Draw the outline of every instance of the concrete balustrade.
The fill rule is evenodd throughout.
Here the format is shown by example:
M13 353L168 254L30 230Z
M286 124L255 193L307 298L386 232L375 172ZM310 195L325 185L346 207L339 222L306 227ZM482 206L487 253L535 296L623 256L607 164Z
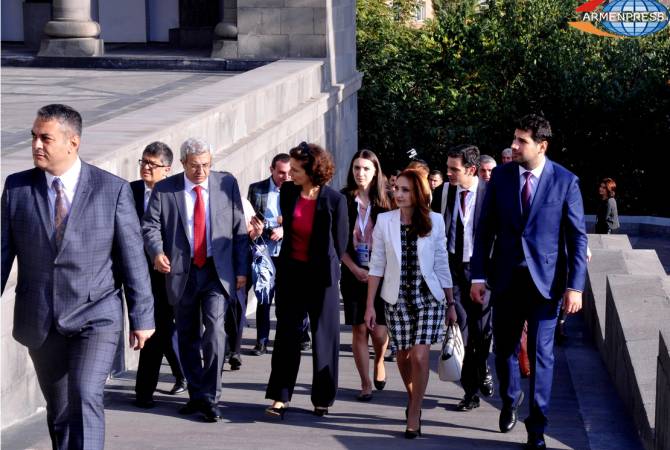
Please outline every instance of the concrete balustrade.
M91 0L53 0L52 11L53 18L45 25L44 32L47 37L42 40L38 56L70 56L74 57L93 56L100 56L104 54L104 48L103 41L98 38L101 30L99 24L91 19Z

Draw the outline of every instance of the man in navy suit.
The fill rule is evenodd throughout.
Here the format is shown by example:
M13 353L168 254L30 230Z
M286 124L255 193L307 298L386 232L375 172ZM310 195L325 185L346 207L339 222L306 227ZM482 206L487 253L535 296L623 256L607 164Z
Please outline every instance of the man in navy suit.
M14 260L18 263L13 332L14 338L28 348L47 407L47 421L53 449L103 449L105 435L103 390L115 356L123 324L123 309L120 285L124 283L130 328L130 343L137 351L154 332L153 300L138 218L134 208L131 191L128 182L80 160L79 154L82 120L78 112L66 105L53 104L40 108L32 127L32 152L35 168L11 175L7 178L2 195L2 272L1 287L3 292Z
M581 308L586 269L586 252L587 244L582 199L577 176L545 157L552 134L549 122L539 115L527 115L517 123L512 144L513 161L494 170L488 186L477 235L471 268L472 283L471 294L473 301L482 303L487 282L492 291L493 319L496 365L503 405L499 423L502 432L509 432L517 422L517 409L523 400L517 354L524 321L528 320L528 350L531 366L530 393L530 413L525 422L528 433L527 449L546 449L544 436L552 384L554 360L553 351L554 331L561 306L569 313L577 313ZM493 255L489 263L489 255L493 246Z
M153 295L155 300L154 309L156 332L148 341L140 353L135 386L136 398L134 404L141 408L151 408L155 405L153 395L158 382L163 355L167 360L175 379L175 383L168 394L174 395L184 392L186 388L186 380L181 367L178 352L177 334L175 325L173 307L168 303L165 285L165 275L155 270L151 261L147 258ZM173 157L171 149L165 144L161 142L152 142L145 148L139 161L141 179L130 183L134 198L136 211L140 220L143 216L147 207L151 193L156 183L164 179L170 174Z

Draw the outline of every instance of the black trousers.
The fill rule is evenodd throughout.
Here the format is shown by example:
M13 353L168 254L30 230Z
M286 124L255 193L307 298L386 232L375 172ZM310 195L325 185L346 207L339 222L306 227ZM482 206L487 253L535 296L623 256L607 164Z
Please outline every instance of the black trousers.
M154 304L155 332L153 336L147 340L140 354L135 387L136 397L140 399L151 399L158 383L160 368L164 355L177 382L185 380L178 354L178 341L174 317L173 307L168 303L165 291L165 279L163 275L156 272L150 268L153 295L155 300Z
M457 303L457 315L459 315L459 323L465 344L465 353L462 370L461 383L467 397L477 394L482 380L486 374L487 364L492 338L492 318L490 302L490 291L486 293L483 306L474 302L470 298L470 263L459 261L450 253L450 267L452 276L454 297ZM461 319L460 314L464 314L464 320Z
M337 282L328 287L319 286L308 263L290 260L280 267L282 280L277 292L276 305L277 325L271 364L271 373L265 397L276 401L287 402L291 400L299 369L301 355L302 325L306 312L309 317L312 334L313 377L311 399L314 406L327 407L333 405L338 385L339 334L339 291Z
M228 301L220 282L213 261L208 257L206 265L199 269L193 264L190 269L189 276L183 296L174 307L179 346L179 353L182 365L188 384L189 399L204 401L208 403L217 403L221 393L221 372L223 364L225 349L224 317Z

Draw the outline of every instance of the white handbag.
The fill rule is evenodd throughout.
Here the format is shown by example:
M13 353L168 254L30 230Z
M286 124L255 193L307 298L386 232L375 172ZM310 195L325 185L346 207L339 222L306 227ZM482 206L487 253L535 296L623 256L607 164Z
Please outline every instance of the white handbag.
M461 333L457 323L448 325L438 365L438 373L440 381L459 381L461 377L461 373L465 350Z

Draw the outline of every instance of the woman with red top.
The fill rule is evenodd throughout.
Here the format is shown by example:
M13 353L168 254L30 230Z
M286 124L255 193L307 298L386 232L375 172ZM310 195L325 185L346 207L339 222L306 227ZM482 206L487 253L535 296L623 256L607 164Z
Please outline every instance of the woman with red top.
M284 182L280 192L280 206L283 216L284 239L278 259L276 281L276 333L266 397L274 402L266 410L266 415L283 418L294 390L300 363L301 326L306 312L309 316L312 333L313 381L311 398L316 415L323 416L333 403L337 390L339 347L339 298L340 260L346 249L348 237L348 223L347 204L344 196L326 185L333 175L335 170L331 155L321 147L304 142L290 151L290 172L293 182Z

